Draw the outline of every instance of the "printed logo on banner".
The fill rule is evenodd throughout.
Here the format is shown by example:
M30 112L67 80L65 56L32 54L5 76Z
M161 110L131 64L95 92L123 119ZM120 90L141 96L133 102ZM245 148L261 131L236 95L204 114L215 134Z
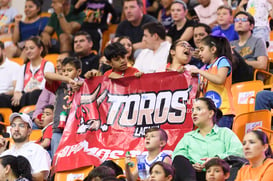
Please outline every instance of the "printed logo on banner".
M141 137L145 135L145 129L152 127L157 127L168 122L170 124L182 124L185 120L187 110L187 106L186 106L192 86L189 86L188 90L165 91L144 93L128 94L111 94L105 89L99 96L98 94L102 85L99 84L95 90L90 94L81 95L81 100L76 112L76 119L80 120L77 131L78 134L82 134L88 131L95 131L99 129L104 132L108 131L108 127L112 125L117 121L120 126L125 127L135 127L134 137ZM108 111L106 123L102 124L100 117L99 108L100 104L107 98L107 103L111 104Z
M208 91L207 93L206 91L205 97L212 99L216 107L219 108L221 106L222 102L221 96L216 92L214 91Z

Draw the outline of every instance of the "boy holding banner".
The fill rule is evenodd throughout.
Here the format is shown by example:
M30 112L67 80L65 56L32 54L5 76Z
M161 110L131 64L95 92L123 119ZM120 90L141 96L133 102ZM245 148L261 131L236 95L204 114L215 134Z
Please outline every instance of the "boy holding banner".
M104 49L104 55L108 61L109 64L111 65L112 69L104 73L105 76L108 76L108 78L115 79L116 79L129 76L137 76L137 77L141 76L141 73L136 68L127 66L128 62L126 55L128 53L126 49L121 43L117 42L110 44Z
M152 128L146 130L145 135L145 148L147 149L148 153L141 153L144 155L145 159L145 167L147 175L147 179L150 168L150 166L154 163L158 161L162 161L166 163L171 164L172 161L170 155L162 151L166 144L167 144L168 136L165 130L156 127L152 127ZM137 169L132 173L130 169L130 156L129 154L126 158L126 165L125 167L126 177L128 181L136 181L138 177L139 174Z
M59 144L65 125L66 120L69 114L71 105L73 98L73 90L78 89L81 85L83 83L78 81L81 73L81 62L78 58L74 57L68 57L63 60L62 65L63 70L62 75L55 73L45 73L46 83L46 87L49 91L53 92L56 96L54 112L53 133L51 143L51 152L53 157Z

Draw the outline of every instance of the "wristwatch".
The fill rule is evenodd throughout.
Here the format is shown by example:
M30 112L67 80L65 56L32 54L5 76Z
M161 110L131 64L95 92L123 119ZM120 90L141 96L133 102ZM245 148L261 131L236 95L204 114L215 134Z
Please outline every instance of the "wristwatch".
M59 18L63 18L65 16L63 15L65 14L61 13L56 16Z

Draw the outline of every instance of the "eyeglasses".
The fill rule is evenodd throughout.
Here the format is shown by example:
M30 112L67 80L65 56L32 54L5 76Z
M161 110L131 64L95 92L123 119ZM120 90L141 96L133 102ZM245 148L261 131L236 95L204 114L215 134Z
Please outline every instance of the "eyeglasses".
M243 22L247 22L248 20L248 18L236 18L235 17L234 22L241 22L239 21Z
M182 46L182 47L190 49L192 51L194 51L194 49L195 48L191 47L192 46L187 43L188 42L183 41L182 42L177 44L177 46Z
M12 122L11 127L14 128L18 126L20 128L25 128L26 127L26 123L21 123L17 124L13 123Z

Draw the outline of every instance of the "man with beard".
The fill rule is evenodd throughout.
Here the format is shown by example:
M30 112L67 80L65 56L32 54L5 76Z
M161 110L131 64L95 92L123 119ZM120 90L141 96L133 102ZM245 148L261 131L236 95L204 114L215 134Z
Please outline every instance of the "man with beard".
M6 57L4 49L4 43L0 41L0 101L0 107L11 107L11 99L13 95L15 86L16 85L17 73L18 72L20 67L19 64L16 63L11 61Z
M18 156L19 155L26 157L30 163L32 168L32 176L34 181L38 181L47 180L49 174L51 163L51 159L47 151L44 149L39 145L28 140L32 130L32 121L28 115L24 113L12 113L9 118L11 125L10 123L11 128L10 130L12 139L14 143L10 149L2 153L1 156L8 155ZM6 143L0 147L1 148L5 147Z
M84 74L88 71L94 69L98 70L99 66L99 56L95 54L92 50L93 43L91 37L87 32L83 31L80 31L76 33L74 39L74 51L77 57L81 60L82 64L82 72L80 76L80 77L84 78Z

